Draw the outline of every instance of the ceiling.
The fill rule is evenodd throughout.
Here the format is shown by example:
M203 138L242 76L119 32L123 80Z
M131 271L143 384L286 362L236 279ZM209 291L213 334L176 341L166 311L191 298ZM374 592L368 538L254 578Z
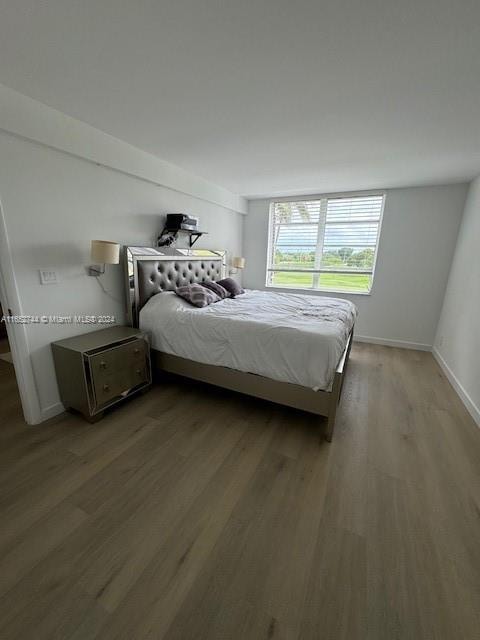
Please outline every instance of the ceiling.
M69 0L0 0L0 82L246 197L429 184L466 180L480 174L480 1L474 0Z

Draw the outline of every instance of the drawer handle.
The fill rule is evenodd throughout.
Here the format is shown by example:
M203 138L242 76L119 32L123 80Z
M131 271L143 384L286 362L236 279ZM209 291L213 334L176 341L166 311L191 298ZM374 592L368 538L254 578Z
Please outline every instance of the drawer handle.
M136 371L137 375L142 375L142 371L141 369L137 369Z
M101 361L100 364L100 368L102 369L106 369L107 367L107 363L105 361Z
M106 392L109 391L110 388L108 384L104 384L103 386L103 390Z
M134 354L138 354L140 353L140 349L139 348L135 348L134 350Z

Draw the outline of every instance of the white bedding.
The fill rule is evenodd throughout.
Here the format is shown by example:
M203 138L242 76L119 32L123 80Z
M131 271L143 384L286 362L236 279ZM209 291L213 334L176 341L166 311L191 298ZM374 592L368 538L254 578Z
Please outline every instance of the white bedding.
M194 307L171 292L160 293L151 298L140 312L140 328L149 333L152 347L157 350L206 364L223 366L268 377L275 380L293 383L317 390L331 390L335 370L345 347L357 313L356 307L350 302L340 299L289 293L282 293L247 290L244 295L222 301L201 309Z

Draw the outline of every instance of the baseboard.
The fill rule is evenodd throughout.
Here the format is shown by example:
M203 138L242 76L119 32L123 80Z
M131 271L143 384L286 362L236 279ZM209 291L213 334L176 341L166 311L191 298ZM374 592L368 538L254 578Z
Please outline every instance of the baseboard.
M376 344L386 346L409 349L425 351L432 351L432 345L420 343L397 340L388 339L365 336L354 335L354 341Z
M432 352L434 357L447 378L459 396L463 403L475 422L480 428L480 408L476 406L476 405L446 362L437 349L434 347Z
M59 402L41 409L42 422L54 417L65 411L64 406Z

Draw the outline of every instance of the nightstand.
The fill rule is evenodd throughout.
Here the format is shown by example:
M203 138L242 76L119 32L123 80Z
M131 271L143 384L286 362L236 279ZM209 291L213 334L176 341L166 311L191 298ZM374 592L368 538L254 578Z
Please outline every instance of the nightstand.
M61 399L65 407L77 410L90 422L95 422L101 418L105 409L115 405L139 391L147 389L151 382L150 348L145 336L140 330L128 327L115 326L84 334L52 343L52 348L57 378Z

